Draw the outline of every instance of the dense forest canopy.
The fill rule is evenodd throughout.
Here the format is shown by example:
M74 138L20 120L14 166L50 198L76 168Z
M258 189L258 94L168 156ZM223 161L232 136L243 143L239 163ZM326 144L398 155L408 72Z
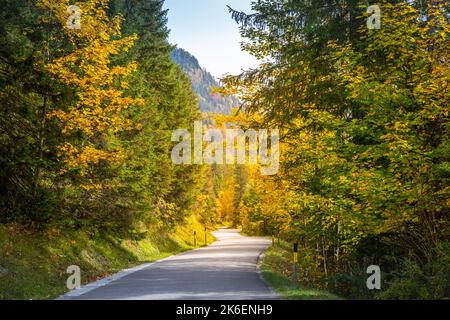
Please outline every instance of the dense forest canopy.
M52 229L81 230L128 239L142 239L150 232L163 233L183 224L188 216L196 215L206 227L221 224L242 228L247 234L262 234L299 244L301 283L330 290L343 296L361 298L445 298L450 296L449 129L449 2L444 0L422 1L302 0L253 0L251 14L229 8L230 18L235 20L243 38L242 48L263 62L257 68L222 78L223 88L216 89L226 97L209 92L218 83L192 56L168 43L167 10L163 9L163 0L85 0L74 3L83 9L79 27L70 27L67 8L73 3L67 0L0 0L0 217L1 225L18 225L35 232ZM200 111L219 112L213 122L218 129L232 124L243 129L279 129L281 136L279 175L261 176L258 165L176 165L171 161L172 131L181 128L192 130L194 122L204 119ZM380 265L386 286L380 293L366 290L365 281L367 265ZM369 28L367 6L377 4L381 10L381 28Z
M449 40L448 1L377 1L382 13L380 29L369 29L367 8L371 3L356 0L346 1L260 0L252 3L253 13L248 14L228 8L244 36L243 48L265 62L257 69L224 78L227 92L235 94L242 100L244 113L236 115L247 127L278 128L282 131L281 173L273 178L253 174L235 211L244 230L274 235L301 244L300 262L305 282L323 285L345 295L373 297L364 287L365 268L371 264L381 266L389 288L377 296L387 298L441 298L449 294L450 247L449 200Z
M0 221L4 223L13 222L45 228L51 225L80 228L92 228L127 234L145 230L145 225L162 225L171 227L181 222L190 213L202 184L202 168L174 166L170 161L171 131L180 127L189 127L193 121L200 118L197 99L186 76L170 57L173 47L167 43L166 11L162 9L163 1L120 0L116 1L91 0L78 3L83 9L81 30L66 28L68 1L2 1L0 69L1 93L1 124Z

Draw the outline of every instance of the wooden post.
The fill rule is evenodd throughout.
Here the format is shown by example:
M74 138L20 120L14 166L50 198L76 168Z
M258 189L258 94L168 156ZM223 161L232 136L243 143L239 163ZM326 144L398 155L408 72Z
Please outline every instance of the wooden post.
M205 246L207 246L207 228L205 225Z

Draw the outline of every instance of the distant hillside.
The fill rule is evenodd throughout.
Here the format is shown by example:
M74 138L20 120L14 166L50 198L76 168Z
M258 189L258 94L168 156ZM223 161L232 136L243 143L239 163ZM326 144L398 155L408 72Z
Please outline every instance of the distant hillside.
M236 107L238 104L238 99L231 97L223 97L217 94L211 94L211 87L215 87L220 86L218 82L208 71L201 67L197 59L184 49L176 49L172 54L173 59L185 72L191 81L193 89L199 95L199 107L202 112L212 112L225 114L229 114L232 107Z

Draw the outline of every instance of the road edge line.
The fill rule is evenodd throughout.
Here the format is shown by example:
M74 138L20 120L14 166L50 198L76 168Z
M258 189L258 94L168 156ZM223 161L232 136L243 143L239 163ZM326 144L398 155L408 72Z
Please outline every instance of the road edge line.
M256 267L256 271L258 275L258 276L263 282L269 290L274 296L276 298L273 300L277 300L281 299L280 295L268 284L263 275L262 272L261 266L262 266L265 255L266 252L268 248L267 248L259 254L257 258Z

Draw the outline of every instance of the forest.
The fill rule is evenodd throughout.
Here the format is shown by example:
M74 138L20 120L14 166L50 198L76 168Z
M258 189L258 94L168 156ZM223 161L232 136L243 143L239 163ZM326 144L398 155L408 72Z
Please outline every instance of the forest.
M0 180L2 213L0 219L2 223L16 222L34 228L48 228L54 225L64 228L92 228L106 232L116 232L125 236L137 235L151 223L170 228L179 223L188 215L202 186L202 173L199 168L174 166L170 159L172 129L186 127L201 116L197 106L197 99L186 76L170 58L173 47L167 43L166 15L162 8L162 1L115 1L95 0L83 2L82 29L66 28L68 1L19 1L3 1L1 29L1 176Z
M224 200L221 210L231 215L230 219L248 233L262 233L299 245L301 282L328 289L347 297L389 299L441 299L450 296L449 145L449 1L377 1L381 10L381 28L368 28L367 2L363 1L287 1L266 0L252 2L253 14L228 9L240 28L244 49L264 61L259 68L223 79L225 86L221 91L237 95L242 103L233 116L221 121L240 122L244 127L261 128L278 128L281 134L280 173L272 177L262 176L253 168L247 168L245 182L240 171L226 177L229 187L222 194L223 199L232 198L234 202ZM380 266L383 276L384 290L372 292L365 287L366 268L371 265ZM225 203L233 203L232 208L225 207Z
M75 3L63 0L1 0L0 34L0 298L48 298L64 291L66 267L75 264L84 268L84 281L92 280L146 259L152 259L192 247L190 229L201 230L215 221L205 214L208 203L201 199L206 189L207 167L174 165L171 160L171 137L173 129L187 127L201 117L196 96L187 77L170 57L175 47L168 43L167 13L161 0L88 0ZM78 21L70 20L72 12L68 6L77 4L82 10Z
M138 241L179 228L193 217L206 229L221 225L241 228L245 234L270 236L286 244L299 243L300 280L303 285L326 290L347 298L368 299L442 299L450 297L449 128L449 2L445 0L415 1L376 1L382 10L380 29L367 27L369 0L253 0L251 14L228 8L243 38L241 48L261 61L260 67L222 78L220 87L212 89L236 104L229 114L201 114L199 100L187 75L172 59L175 46L168 43L167 12L163 7L164 0L0 0L0 141L0 229L39 236L82 231L93 237ZM243 129L280 130L279 174L269 176L261 175L259 165L177 165L171 161L172 133L179 128L192 129L197 120L221 129L233 125ZM383 272L383 291L368 291L365 285L366 267L377 264ZM67 8L74 3L82 8L80 27L72 27ZM4 268L0 256L0 279Z

